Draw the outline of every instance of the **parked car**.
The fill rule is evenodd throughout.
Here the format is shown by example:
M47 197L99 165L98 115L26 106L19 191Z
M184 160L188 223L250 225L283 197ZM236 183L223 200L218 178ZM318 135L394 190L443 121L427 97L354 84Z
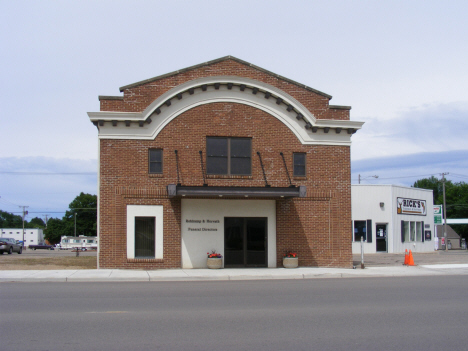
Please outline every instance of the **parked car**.
M45 244L41 244L37 245L29 245L28 247L33 250L39 249L54 250L54 246Z
M0 254L2 254L5 252L9 253L7 254L11 254L14 252L18 252L16 253L21 254L23 249L22 245L17 244L15 239L9 238L0 238Z

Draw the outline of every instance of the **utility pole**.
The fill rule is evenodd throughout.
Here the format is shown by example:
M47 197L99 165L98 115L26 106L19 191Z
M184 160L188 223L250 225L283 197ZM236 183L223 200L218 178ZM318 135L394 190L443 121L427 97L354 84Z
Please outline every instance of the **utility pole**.
M25 211L25 208L27 208L30 206L18 206L23 209L22 218L23 230L22 235L23 247L26 248L24 237L25 235L24 224L24 219L26 214L27 216L28 212L29 211Z
M48 214L44 215L45 219L45 225L47 229L47 227L48 215L46 215Z
M448 172L446 173L442 173L441 176L442 174L443 193L443 200L444 218L444 235L445 247L445 251L448 251L447 229L447 223L446 208L446 204L445 185L445 175L446 175L450 174Z
M76 237L76 210L74 213L74 218L75 216L74 220L75 218L74 234L74 237Z

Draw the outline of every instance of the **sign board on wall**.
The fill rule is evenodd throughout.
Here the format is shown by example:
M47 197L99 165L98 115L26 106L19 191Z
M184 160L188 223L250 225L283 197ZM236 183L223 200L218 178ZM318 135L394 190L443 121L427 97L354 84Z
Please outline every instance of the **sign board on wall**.
M442 205L434 205L434 224L442 224Z
M426 200L411 199L407 198L402 198L398 197L397 200L397 213L399 214L414 215L421 215L426 216L427 212Z

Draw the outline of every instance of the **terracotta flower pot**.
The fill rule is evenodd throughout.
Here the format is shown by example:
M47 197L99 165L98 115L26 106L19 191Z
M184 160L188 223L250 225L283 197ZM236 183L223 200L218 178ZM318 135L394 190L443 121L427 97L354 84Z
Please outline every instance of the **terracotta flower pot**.
M222 268L222 258L207 258L207 267L210 269L218 269Z
M284 257L283 260L283 267L286 268L297 268L298 266L298 257Z

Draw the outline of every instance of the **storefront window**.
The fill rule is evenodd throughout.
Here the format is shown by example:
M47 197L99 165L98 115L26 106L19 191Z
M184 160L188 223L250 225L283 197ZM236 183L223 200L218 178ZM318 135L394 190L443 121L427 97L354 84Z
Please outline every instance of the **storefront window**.
M420 241L422 241L422 223L420 222L416 222L416 241L422 242Z
M410 240L410 225L408 221L404 221L403 224L404 240L405 242L409 242Z
M402 221L402 242L424 242L423 235L423 230L424 222L418 221Z
M415 241L416 235L415 236L416 232L415 227L415 222L410 222L410 241Z
M354 221L354 240L355 242L359 242L361 239L362 236L364 243L366 240L366 231L367 233L366 226L366 221Z

